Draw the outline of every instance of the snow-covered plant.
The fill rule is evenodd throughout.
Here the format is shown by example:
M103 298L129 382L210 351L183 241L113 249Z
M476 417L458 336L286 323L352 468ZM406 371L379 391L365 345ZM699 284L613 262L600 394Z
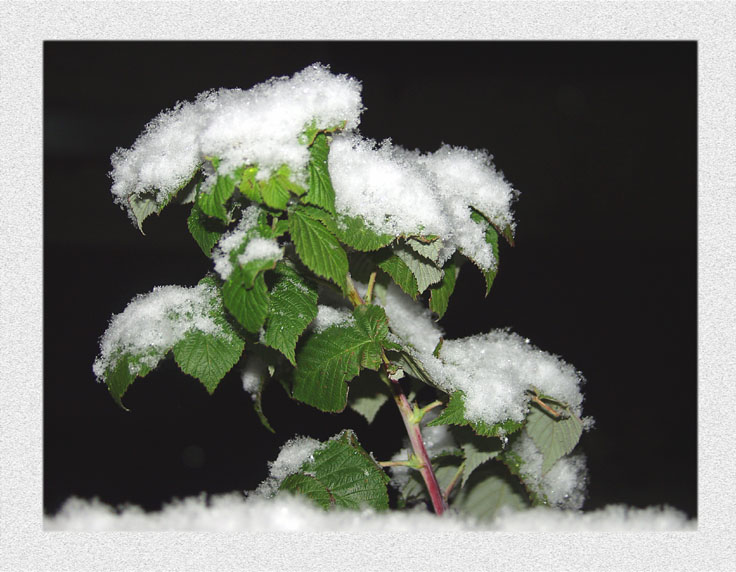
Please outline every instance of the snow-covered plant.
M290 398L333 414L351 407L371 423L385 402L395 403L407 433L406 447L380 463L362 448L354 431L346 429L325 443L303 436L289 440L271 466L271 475L253 494L268 497L294 492L324 507L389 509L389 486L397 487L397 508L430 504L438 515L452 509L482 518L492 516L503 506L518 508L534 505L581 508L586 476L583 456L572 452L589 420L582 418L581 374L565 362L532 346L529 341L504 329L457 340L444 339L436 320L444 316L462 266L469 261L483 274L487 296L499 267L499 236L512 245L515 228L512 205L518 194L495 168L489 153L448 146L428 154L362 138L357 129L362 108L359 82L316 64L289 78L275 78L248 90L224 89L205 93L156 116L130 149L120 149L112 156L113 197L140 229L145 218L170 204L189 205L188 229L206 257L212 258L212 271L194 287L164 286L138 297L110 321L93 368L118 405L135 379L145 376L170 353L183 372L199 380L210 394L235 366L266 430L274 431L262 410L263 386L276 380Z

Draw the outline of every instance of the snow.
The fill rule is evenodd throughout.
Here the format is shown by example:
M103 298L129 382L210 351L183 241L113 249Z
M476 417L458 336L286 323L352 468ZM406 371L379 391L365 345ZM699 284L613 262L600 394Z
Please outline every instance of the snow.
M557 357L536 348L526 339L516 334L503 330L496 330L491 332L456 340L445 340L440 352L441 362L435 359L425 366L435 375L435 380L449 391L462 390L465 394L466 417L471 420L481 420L492 424L509 418L520 422L525 418L529 399L525 391L533 389L568 404L573 412L579 417L583 398L579 388L584 379L574 368Z
M587 479L587 471L584 454L567 455L562 457L550 468L546 474L542 475L543 455L526 432L522 432L513 442L512 451L521 458L524 481L531 489L546 496L551 506L567 509L580 509L583 505L585 499Z
M323 304L319 304L317 314L315 318L309 326L315 333L319 333L332 326L337 325L347 326L354 323L354 318L351 312L345 308L336 308Z
M236 227L224 234L220 239L212 252L212 258L214 262L215 271L220 275L223 280L227 280L233 269L231 258L230 256L231 252L241 246L243 242L250 238L256 228L260 209L255 206L250 206L243 211L241 218Z
M98 380L103 382L106 372L121 355L143 356L139 363L131 365L131 374L137 374L143 365L154 368L170 348L182 339L190 330L198 330L204 333L214 335L225 335L221 327L216 324L211 315L212 310L219 302L217 288L205 283L191 288L176 286L162 286L154 288L151 293L139 295L130 302L123 312L112 317L109 326L100 341L100 353L93 365L93 370Z
M222 532L229 531L284 532L348 531L435 532L470 531L555 532L594 531L598 532L693 531L697 529L696 521L687 519L683 513L668 507L650 507L642 509L613 505L588 513L539 507L515 512L502 509L494 520L481 522L453 514L438 517L422 509L402 511L354 511L335 509L328 512L300 497L284 495L271 499L255 496L244 497L240 492L207 497L203 495L176 501L155 512L144 512L140 507L126 506L118 510L97 500L86 500L75 497L69 498L56 515L44 517L44 531L199 531Z
M159 206L186 181L207 157L218 157L220 161L219 172L226 175L242 165L258 165L258 179L266 179L283 164L288 166L298 182L304 182L306 165L309 157L307 147L298 141L300 135L310 124L323 130L344 123L347 130L357 128L362 110L360 82L347 76L331 74L327 66L314 64L291 77L272 78L246 91L238 89L223 89L201 93L193 102L181 102L152 119L130 149L117 149L112 158L112 193L116 202L133 216L128 203L130 196L153 192Z
M425 154L404 149L387 140L380 144L351 133L345 133L335 137L331 145L328 162L330 174L336 194L336 208L341 214L363 217L375 231L395 235L439 235L444 242L439 261L442 265L458 248L484 270L495 268L497 263L491 247L485 240L486 223L479 224L471 220L471 206L481 211L497 226L515 228L511 207L518 194L495 168L488 153L443 145L436 153Z
M397 286L391 282L386 291L386 297L383 305L387 315L392 332L415 349L419 355L426 357L431 355L443 334L441 328L433 321L431 312L421 304L413 300Z
M249 241L244 252L237 258L239 264L243 266L249 262L256 260L280 260L283 256L283 250L275 239L268 239L257 237Z
M265 362L256 355L249 355L245 366L241 372L241 380L245 391L251 394L252 398L255 400L261 387L261 382L266 372L267 366Z
M269 476L259 486L253 494L257 496L270 497L274 495L283 480L288 476L297 472L304 462L312 459L313 453L325 445L312 438L299 436L293 438L285 443L281 448L279 453L275 461L269 463Z

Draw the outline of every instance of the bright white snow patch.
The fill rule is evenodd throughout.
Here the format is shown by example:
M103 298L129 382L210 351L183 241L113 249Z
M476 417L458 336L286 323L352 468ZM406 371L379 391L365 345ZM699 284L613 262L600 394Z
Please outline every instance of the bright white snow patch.
M408 151L387 141L380 144L347 133L335 137L330 147L329 170L336 194L336 209L343 214L363 217L375 231L395 235L438 235L444 240L439 263L444 263L458 247L482 269L495 268L497 263L491 247L485 240L486 223L479 224L471 220L471 206L480 211L499 227L514 226L511 204L518 194L495 169L487 152L446 146L431 154Z
M430 310L421 304L413 300L397 286L392 283L387 287L384 308L388 317L391 330L405 342L413 346L421 356L431 356L443 333L433 320Z
M274 170L286 164L299 182L303 182L305 168L309 157L307 147L298 141L299 135L312 124L319 129L327 129L345 123L345 129L356 129L362 109L359 81L344 75L332 75L326 66L315 64L290 77L272 78L246 91L238 89L221 89L200 94L194 102L179 103L172 109L163 112L149 123L130 149L118 149L112 156L112 192L117 203L127 209L129 196L152 192L159 205L187 181L207 156L220 158L220 172L226 174L243 165L258 165L258 179L268 178Z
M319 304L317 315L310 325L310 327L315 333L319 333L332 326L337 325L349 325L354 322L354 318L351 312L345 308L335 308L327 305Z
M137 374L143 365L153 368L170 348L182 339L190 330L198 330L204 333L214 335L224 335L222 328L216 324L211 315L213 305L218 303L216 287L204 283L192 288L173 286L155 287L151 293L139 295L131 301L122 313L113 316L107 329L100 341L100 353L93 365L93 370L98 380L103 381L107 369L112 366L119 356L126 354L142 357L139 364L131 364L131 374Z
M583 398L579 388L584 379L574 368L557 357L536 348L525 339L515 334L502 330L455 340L445 340L440 352L441 360L422 354L425 365L436 381L449 391L462 390L465 394L466 418L491 424L508 419L522 421L526 415L529 399L526 391L534 388L540 392L568 404L574 414L580 417Z
M283 256L283 251L275 239L268 239L257 237L249 241L244 251L237 259L239 264L243 266L252 261L257 260L280 260Z
M254 493L257 496L262 496L269 497L275 494L282 481L288 476L297 472L306 461L312 460L314 452L323 447L325 445L312 438L306 437L296 437L284 443L275 461L269 463L269 467L270 473L268 478L261 483Z
M611 532L696 531L696 521L687 519L684 514L671 508L652 507L640 509L614 505L592 512L565 511L540 507L514 512L501 510L495 520L483 522L450 514L438 517L422 509L417 510L376 512L371 510L353 511L338 509L327 511L300 497L284 496L268 499L233 493L227 495L192 497L166 505L161 511L147 513L137 506L128 506L118 510L97 500L89 501L71 497L55 516L44 518L44 531L249 531L256 532L377 531L407 532L452 531L517 531L521 532L544 531L556 532L593 531Z

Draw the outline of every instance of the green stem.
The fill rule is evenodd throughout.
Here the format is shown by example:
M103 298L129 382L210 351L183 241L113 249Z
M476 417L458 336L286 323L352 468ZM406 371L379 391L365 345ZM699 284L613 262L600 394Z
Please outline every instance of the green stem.
M452 490L457 483L464 470L466 462L464 460L459 467L451 482L449 483L447 487L443 493L443 497L446 503L449 499L449 496Z
M365 296L366 303L371 303L372 301L373 291L376 279L376 273L375 271L370 274L368 285Z

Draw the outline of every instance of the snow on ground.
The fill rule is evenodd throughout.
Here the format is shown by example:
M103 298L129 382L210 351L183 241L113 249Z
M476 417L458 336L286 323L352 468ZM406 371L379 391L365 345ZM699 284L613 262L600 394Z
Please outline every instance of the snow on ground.
M211 497L208 501L204 496L187 498L167 505L160 511L146 513L140 507L130 506L117 509L99 501L70 498L56 515L44 519L44 531L239 531L262 532L367 531L423 532L434 531L495 531L530 532L539 531L562 532L589 531L624 532L696 531L696 521L687 519L683 513L669 507L650 507L643 509L614 505L593 512L566 511L541 507L515 512L503 512L491 522L481 522L455 515L436 516L424 510L375 512L371 510L359 511L335 510L328 512L299 497L284 496L268 499L258 496L247 498L239 492Z

